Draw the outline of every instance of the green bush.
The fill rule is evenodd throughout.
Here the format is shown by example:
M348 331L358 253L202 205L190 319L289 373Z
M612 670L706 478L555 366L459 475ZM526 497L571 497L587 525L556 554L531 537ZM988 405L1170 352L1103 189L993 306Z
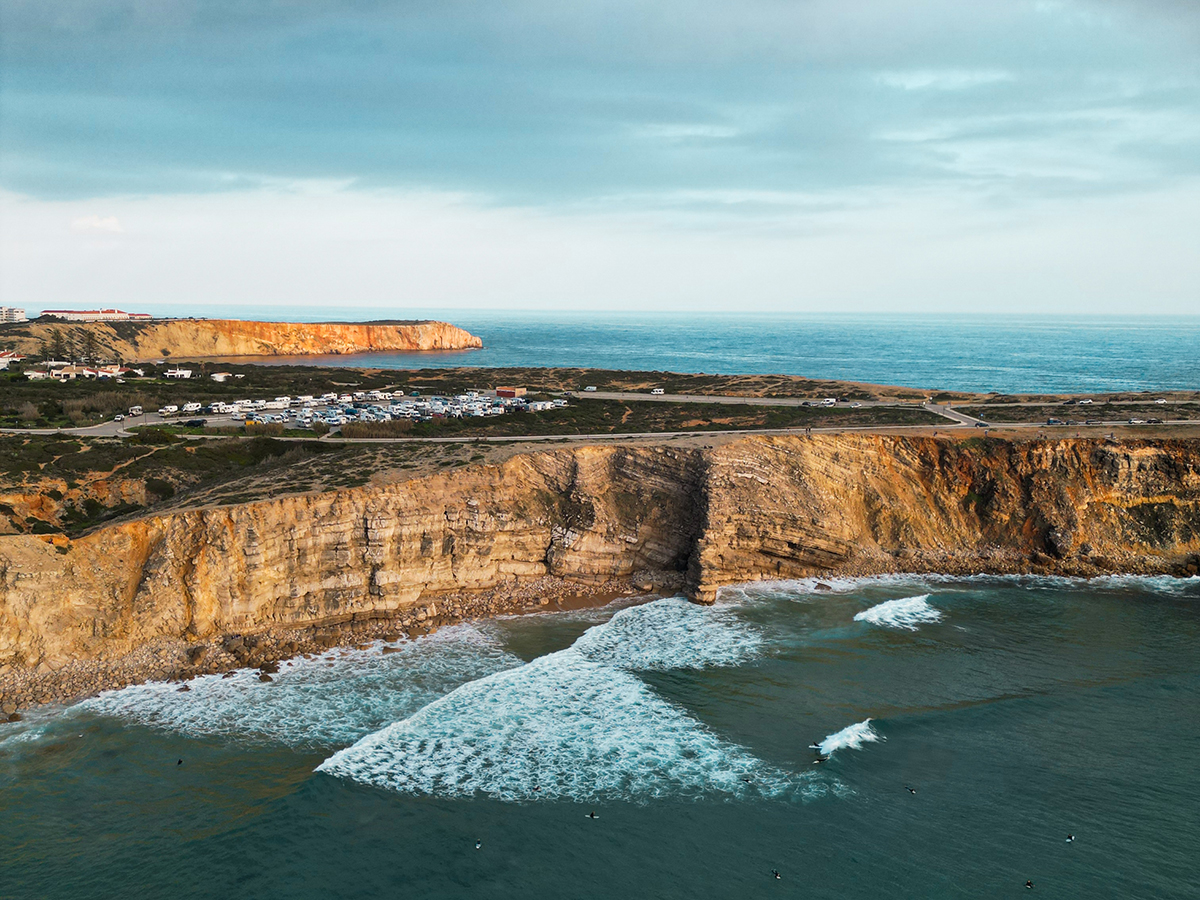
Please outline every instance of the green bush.
M278 437L283 435L285 430L284 425L280 423L269 423L263 424L250 422L244 426L246 435L255 436Z
M407 420L395 420L395 421L372 423L347 423L340 428L342 436L348 438L389 438L405 436L412 432L412 423Z
M149 427L138 430L128 441L133 444L144 445L167 445L177 443L183 439L163 429L155 427Z
M145 483L146 489L161 499L168 499L175 495L175 487L170 482L157 478L147 478Z

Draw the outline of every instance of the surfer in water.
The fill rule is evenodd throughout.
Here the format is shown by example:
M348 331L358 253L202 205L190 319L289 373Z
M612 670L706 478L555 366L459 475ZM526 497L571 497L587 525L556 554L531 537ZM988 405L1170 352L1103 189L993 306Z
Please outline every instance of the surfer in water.
M909 786L906 785L906 789L910 794L914 795L918 792L917 791L915 787Z
M591 819L597 819L598 815L594 812L596 811L590 811L587 817Z
M776 880L781 879L781 873L776 869L772 869L772 874Z
M1066 838L1066 843L1070 843L1074 842L1075 838L1076 837L1072 834L1068 834Z
M1026 884L1025 882L1025 887L1028 889L1032 889L1034 888L1034 884L1031 880L1027 880Z

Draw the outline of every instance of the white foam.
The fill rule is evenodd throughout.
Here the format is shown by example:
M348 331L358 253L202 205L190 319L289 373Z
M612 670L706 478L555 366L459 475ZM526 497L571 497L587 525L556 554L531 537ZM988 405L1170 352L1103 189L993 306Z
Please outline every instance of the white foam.
M645 800L659 797L772 796L823 789L820 783L774 770L740 747L722 740L678 707L662 699L630 673L591 660L572 647L537 659L521 668L491 675L463 686L414 714L329 757L317 770L406 793L454 797L489 796L503 800L566 799L584 802L601 799Z
M733 605L700 606L681 598L667 598L620 610L608 622L591 628L574 643L574 649L590 660L636 671L703 668L738 665L758 655L763 643L761 633L738 619Z
M269 741L294 746L343 746L411 713L463 683L503 669L519 666L522 660L505 651L495 639L471 625L457 625L415 641L403 640L392 646L377 643L364 650L333 650L312 659L299 658L281 664L271 683L260 682L257 670L241 670L229 676L205 675L188 681L189 691L180 693L177 683L151 683L103 693L76 706L77 710L118 717L143 725L181 732L193 736L230 736Z
M847 749L861 750L863 744L877 742L884 739L869 725L872 719L868 718L860 722L850 725L833 734L826 737L818 746L822 755L829 756L838 750Z
M920 624L941 621L942 613L928 603L928 593L917 596L887 601L855 615L854 621L864 621L877 626L906 629L915 631Z
M737 596L753 598L757 595L773 597L781 593L799 595L798 599L810 600L812 594L853 592L868 587L911 587L919 590L930 586L992 584L1031 587L1113 589L1141 589L1159 593L1193 595L1200 594L1200 576L1179 577L1168 575L1105 575L1089 577L1021 574L998 575L994 574L960 575L932 573L895 573L873 576L808 578L791 580L750 582L723 587L717 592L720 599Z

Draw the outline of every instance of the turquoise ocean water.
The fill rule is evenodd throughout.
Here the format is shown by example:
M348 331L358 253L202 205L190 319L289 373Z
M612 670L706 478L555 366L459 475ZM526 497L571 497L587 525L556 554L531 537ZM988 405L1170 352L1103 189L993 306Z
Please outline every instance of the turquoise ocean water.
M935 316L641 314L525 313L340 308L336 318L350 320L396 317L429 317L449 320L482 337L485 349L455 353L386 354L299 358L274 362L409 368L429 366L580 366L594 368L725 374L782 374L949 390L1016 392L1083 392L1200 389L1200 317L1075 317ZM302 311L282 315L279 309L216 308L205 311L211 315L317 320L323 317Z
M703 609L676 599L459 625L418 640L289 663L270 684L250 674L196 679L186 694L169 685L136 686L0 727L0 896L8 898L492 898L1013 897L1196 898L1200 797L1200 579L892 578L841 582L797 582L724 589L717 606Z

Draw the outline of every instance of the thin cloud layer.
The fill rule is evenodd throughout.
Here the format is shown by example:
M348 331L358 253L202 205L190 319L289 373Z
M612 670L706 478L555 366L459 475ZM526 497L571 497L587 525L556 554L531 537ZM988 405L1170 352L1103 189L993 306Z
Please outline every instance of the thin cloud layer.
M778 243L843 238L847 255L876 247L863 236L887 233L898 209L927 240L919 255L937 258L939 225L950 220L992 230L1018 247L1050 218L1067 235L1072 211L1101 219L1142 198L1176 222L1190 219L1162 198L1191 196L1200 168L1200 12L1183 0L859 0L749 0L745 3L521 0L493 5L453 0L293 0L268 4L214 0L0 0L0 189L21 200L4 213L7 236L61 204L106 210L110 199L217 197L255 197L256 208L296 209L286 198L319 186L359 198L361 210L433 195L490 223L489 212L506 209L579 222L579 230L617 240L617 221L641 241L730 238L722 247L770 257ZM1175 287L1153 302L1177 306L1194 293L1190 263L1163 255L1153 265ZM67 217L68 230L116 234L122 225L78 224ZM26 260L27 243L5 236L7 259ZM1118 248L1129 236L1115 220L1102 243ZM138 239L150 247L161 231L145 222ZM284 226L261 234L265 244L292 232ZM8 283L36 283L37 273L19 271ZM169 202L145 206L166 215Z

